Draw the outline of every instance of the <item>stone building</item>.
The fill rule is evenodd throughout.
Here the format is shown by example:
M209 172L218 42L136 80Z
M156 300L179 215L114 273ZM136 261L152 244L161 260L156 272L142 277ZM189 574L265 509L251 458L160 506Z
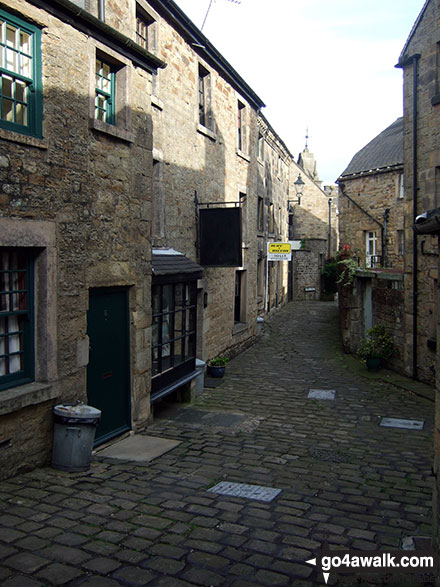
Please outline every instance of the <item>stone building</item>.
M405 242L403 141L403 118L399 118L358 152L338 179L339 189L339 231L341 244L350 247L362 270L357 275L353 286L347 285L341 289L339 294L341 329L345 351L354 353L365 332L377 323L385 324L393 338L398 352L390 362L395 369L405 373L407 366L405 360L405 342L403 301L404 295L404 264Z
M405 329L407 345L405 358L412 376L424 380L432 380L435 371L436 379L436 412L434 436L435 455L434 474L435 482L434 513L437 547L440 543L440 478L439 474L440 452L440 400L438 334L438 314L439 294L438 285L439 251L440 157L439 141L440 117L440 77L439 62L440 48L438 32L440 9L438 2L427 0L424 5L403 48L397 66L403 69L404 95L404 162L405 184L404 209L406 222L405 229L405 296L403 308L405 316Z
M267 242L289 240L289 200L298 169L283 141L260 112L263 102L172 0L103 0L4 0L0 13L2 25L2 98L0 112L0 475L7 475L48 461L51 449L52 409L55 404L82 401L103 410L97 433L98 444L129 431L147 427L154 402L194 382L196 357L206 360L218 354L233 355L257 339L257 316L274 310L289 297L288 262L267 263Z
M288 300L289 290L289 261L267 261L268 242L289 242L289 217L288 203L292 156L285 145L264 116L260 113L258 117L258 132L257 155L258 166L257 177L257 200L256 204L257 214L257 263L256 267L258 312L261 316Z
M50 457L53 404L79 400L100 406L104 397L112 396L97 435L102 439L145 423L149 413L150 358L149 354L151 267L150 223L151 215L152 121L150 100L152 76L164 63L134 42L135 15L125 22L118 19L107 5L107 17L115 22L119 31L67 1L3 1L0 16L2 27L2 108L0 114L0 390L0 475L10 475L19 469L41 464Z
M303 191L300 202L290 206L289 226L290 240L301 240L301 248L294 253L292 272L292 296L294 300L313 299L321 299L321 272L326 260L334 255L338 247L339 240L337 210L337 196L330 187L327 191L322 188L322 183L319 179L317 163L313 154L307 145L298 157L298 163L292 162L290 192L295 193L295 182L300 178L304 182Z

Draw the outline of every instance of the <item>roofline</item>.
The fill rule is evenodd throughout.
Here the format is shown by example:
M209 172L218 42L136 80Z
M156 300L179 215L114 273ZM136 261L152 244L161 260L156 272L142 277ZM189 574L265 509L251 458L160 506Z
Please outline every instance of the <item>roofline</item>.
M131 60L137 65L145 69L151 73L155 73L158 68L166 68L165 62L143 48L134 41L80 7L69 0L27 0L32 4L42 9L84 33L93 37L114 49Z
M177 29L188 39L192 49L206 60L212 63L215 68L223 75L225 79L257 109L263 108L265 104L262 100L245 81L221 54L201 31L186 15L173 0L148 0L150 5L168 21L173 26Z
M279 142L280 144L287 153L288 156L292 159L293 159L293 157L289 149L285 143L274 129L270 122L268 120L266 116L261 112L260 111L258 115L260 119L261 118Z
M411 30L403 48L399 57L399 61L396 67L405 65L404 64L400 65L400 63L405 61L406 52L413 36L418 26L424 15L426 9L430 1L431 0L426 0L426 1L419 14Z
M360 171L344 175L343 173L337 180L355 179L359 177L370 175L374 175L376 174L396 171L404 168L404 162L398 163L384 167L367 170Z

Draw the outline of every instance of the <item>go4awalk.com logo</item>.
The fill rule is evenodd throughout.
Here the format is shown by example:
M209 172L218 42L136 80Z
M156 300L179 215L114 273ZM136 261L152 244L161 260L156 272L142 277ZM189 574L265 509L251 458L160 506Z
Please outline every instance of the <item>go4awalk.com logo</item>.
M325 548L317 557L306 561L306 563L315 566L322 571L324 582L328 583L331 573L347 574L382 573L390 573L394 572L405 573L429 573L436 574L438 565L438 555L433 551L369 551L331 550Z

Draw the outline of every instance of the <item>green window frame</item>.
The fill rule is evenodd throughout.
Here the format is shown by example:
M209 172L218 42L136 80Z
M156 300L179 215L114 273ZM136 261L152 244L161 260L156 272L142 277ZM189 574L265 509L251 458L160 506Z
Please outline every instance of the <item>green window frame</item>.
M24 249L16 249L0 248L0 390L12 387L32 381L34 376L34 346L33 339L34 323L33 310L34 302L33 279L33 262L30 253Z
M0 10L0 128L6 129L41 138L42 134L43 103L42 94L41 55L41 30L35 26L25 22L19 18Z
M95 86L96 90L95 97L95 118L104 122L114 125L115 123L115 68L109 63L97 57L96 60L95 77L96 81Z

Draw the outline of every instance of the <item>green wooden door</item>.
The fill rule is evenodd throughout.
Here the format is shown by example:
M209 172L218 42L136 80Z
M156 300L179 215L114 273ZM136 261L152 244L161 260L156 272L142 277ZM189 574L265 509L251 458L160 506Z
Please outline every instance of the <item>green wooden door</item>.
M87 384L88 404L102 411L101 420L96 431L95 443L99 444L130 429L129 347L128 310L128 302L127 291L123 289L111 289L102 288L90 290L88 318L88 334L90 341L90 354L87 372Z

